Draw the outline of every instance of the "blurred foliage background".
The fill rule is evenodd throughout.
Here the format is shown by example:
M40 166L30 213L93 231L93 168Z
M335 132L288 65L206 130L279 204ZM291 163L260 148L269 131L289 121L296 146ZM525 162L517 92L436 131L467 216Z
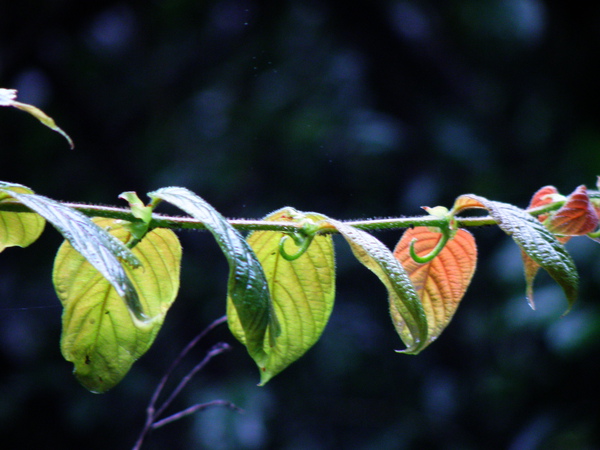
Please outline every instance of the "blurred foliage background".
M596 62L600 45L600 5L534 0L451 0L265 1L249 0L51 1L0 2L0 87L19 89L19 100L42 107L76 141L72 152L63 139L22 112L0 109L0 180L18 182L54 199L119 205L118 193L133 189L142 195L161 186L182 185L196 192L228 217L259 218L285 205L344 219L421 214L420 206L451 205L455 196L470 192L525 207L536 189L551 183L566 195L580 183L593 187L600 172L600 135ZM235 402L245 414L215 408L159 429L147 441L146 449L357 449L600 448L596 361L600 353L600 268L597 244L579 238L568 243L582 275L581 298L569 316L560 317L567 305L561 291L547 276L537 279L537 312L526 306L519 250L500 230L474 229L481 259L473 282L449 329L419 357L395 354L401 345L388 316L385 290L337 239L338 286L335 310L319 344L265 387L257 387L258 373L246 353L223 326L209 336L186 363L189 370L218 339L231 343L235 350L212 361L176 402L179 408L220 398ZM77 384L59 350L61 310L50 280L52 261L61 237L50 229L29 249L7 249L0 257L0 436L16 448L131 448L143 424L146 405L158 381L184 344L225 311L226 262L207 233L181 233L184 250L182 290L153 348L137 362L123 383L105 395L90 394ZM401 233L387 231L376 236L392 247Z

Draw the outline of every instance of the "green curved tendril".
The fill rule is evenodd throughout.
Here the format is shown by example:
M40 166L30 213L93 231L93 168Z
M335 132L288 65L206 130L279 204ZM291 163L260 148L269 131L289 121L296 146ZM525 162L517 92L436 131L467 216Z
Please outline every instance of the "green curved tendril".
M414 246L417 241L415 237L410 243L409 248L409 252L412 259L418 263L424 264L431 261L441 252L445 245L451 237L451 231L448 227L441 230L442 235L440 239L433 250L426 255L422 256L417 255Z
M305 235L298 233L294 233L292 234L287 234L282 237L279 243L279 250L282 257L288 261L293 261L297 259L304 254L310 245L314 236L315 235ZM294 242L298 248L296 252L292 254L287 253L284 247L285 241L291 237L294 241Z
M600 230L593 232L587 234L587 236L594 239L596 238L600 238Z

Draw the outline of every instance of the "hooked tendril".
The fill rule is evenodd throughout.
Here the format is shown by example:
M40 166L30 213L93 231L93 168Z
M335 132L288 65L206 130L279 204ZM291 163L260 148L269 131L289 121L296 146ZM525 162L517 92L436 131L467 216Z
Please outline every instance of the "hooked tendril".
M442 250L450 238L451 234L451 230L449 228L445 228L441 230L441 238L433 249L426 255L422 256L418 256L414 248L417 239L415 238L410 242L409 249L410 255L412 259L418 263L424 264L429 262L433 260Z
M282 257L288 261L293 261L297 259L304 254L310 245L314 236L315 235L306 235L298 233L294 233L292 234L287 234L282 237L279 243L279 250ZM287 253L284 247L285 242L291 237L294 241L294 242L298 248L296 252L292 254Z

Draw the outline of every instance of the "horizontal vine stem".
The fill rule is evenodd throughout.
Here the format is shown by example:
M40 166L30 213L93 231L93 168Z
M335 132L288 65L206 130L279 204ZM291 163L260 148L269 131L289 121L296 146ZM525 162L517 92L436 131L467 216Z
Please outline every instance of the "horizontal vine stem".
M346 224L367 231L379 231L410 228L416 226L444 226L445 220L431 215L412 217L388 218L343 221ZM139 221L133 215L129 208L80 203L62 202L63 205L74 209L88 216L110 218L131 221ZM229 219L228 222L236 229L242 231L263 231L296 232L302 228L303 223L276 222L248 219ZM150 228L164 228L186 230L202 230L206 229L203 223L191 217L181 216L175 216L153 213ZM462 228L496 225L496 221L491 216L456 217L457 225ZM26 206L16 202L1 202L0 211L31 212ZM558 208L564 202L557 202L554 204L530 210L531 215L537 215ZM335 227L325 225L319 229L319 233L337 233Z

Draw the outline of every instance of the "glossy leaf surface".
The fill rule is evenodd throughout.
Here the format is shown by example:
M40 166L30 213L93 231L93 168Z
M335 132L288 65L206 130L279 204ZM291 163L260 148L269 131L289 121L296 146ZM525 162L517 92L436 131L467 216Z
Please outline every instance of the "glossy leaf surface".
M550 231L538 220L523 210L515 206L501 202L493 201L471 194L458 197L454 209L457 213L468 208L482 208L487 209L500 228L514 240L525 254L541 267L547 271L551 276L563 289L570 309L576 299L578 290L578 274L574 262L564 247Z
M143 321L148 319L144 312L136 292L121 263L122 260L133 267L139 266L139 262L130 250L120 241L99 227L90 219L81 213L44 196L12 192L11 196L50 222L77 251L82 255L106 278L126 304L137 320Z
M204 200L189 190L179 187L167 187L147 194L152 198L166 201L176 206L203 223L212 234L223 252L229 264L228 294L236 310L245 337L247 350L260 368L264 367L267 356L264 351L264 343L268 328L270 340L275 340L279 333L279 329L270 299L267 281L262 268L250 246L242 236L228 223L226 219Z
M45 221L40 215L30 212L22 212L0 211L0 252L6 248L12 246L27 247L38 239L45 227ZM0 203L7 203L14 202L11 193L15 192L19 193L30 194L34 193L30 189L20 185L0 182Z
M134 254L142 263L141 267L125 269L136 290L143 308L149 319L145 322L134 320L120 297L106 278L66 241L60 248L56 257L53 272L53 280L57 294L63 305L61 348L63 356L75 365L74 372L79 381L92 392L104 392L116 385L127 373L134 362L148 350L161 327L166 314L178 293L181 255L181 247L175 233L166 229L155 229L147 234L132 250ZM110 219L95 219L96 223L121 240L126 241L132 237L123 222Z
M260 368L262 385L303 355L320 337L327 323L333 307L335 292L335 268L333 242L330 235L318 235L313 238L308 248L296 259L288 260L283 257L279 248L284 233L264 231L250 233L247 240L264 269L280 330L279 336L274 342L266 335L262 346L267 357ZM267 216L264 220L282 222L319 221L325 218L317 213L299 213L291 208L284 208ZM229 298L227 314L229 326L233 334L245 345L248 340L241 325L233 302ZM293 253L298 249L292 239L287 239L284 243L288 253Z
M541 266L531 258L522 250L521 254L524 265L524 269L526 284L526 298L530 307L535 310L534 294L533 287L535 278ZM557 198L561 196L554 186L545 186L541 188L533 195L529 205L528 210L544 206L553 202ZM537 216L539 221L544 222L548 218L548 214L542 214ZM569 237L557 237L557 240L563 244L569 240Z
M436 339L450 322L471 280L475 270L477 258L477 251L474 238L468 231L461 229L449 240L439 254L431 261L423 264L417 262L410 256L409 247L412 240L416 239L414 246L417 255L422 256L431 252L436 246L442 235L425 227L417 227L406 230L396 247L393 254L400 262L406 271L422 302L427 319L428 327L428 344Z
M368 233L335 220L329 219L328 222L338 230L349 244L355 257L378 277L388 290L390 314L397 332L407 348L403 352L411 354L418 354L428 344L428 330L427 319L419 297L408 275L402 266L389 249L380 241Z

